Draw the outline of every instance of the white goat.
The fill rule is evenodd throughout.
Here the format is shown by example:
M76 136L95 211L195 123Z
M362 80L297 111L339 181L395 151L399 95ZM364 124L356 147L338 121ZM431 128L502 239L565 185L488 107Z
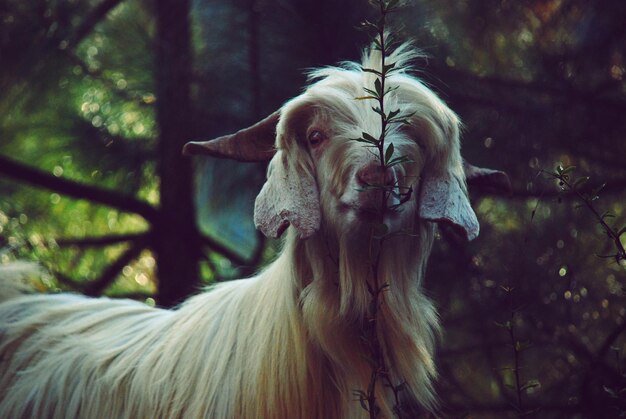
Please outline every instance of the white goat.
M284 247L277 259L256 277L220 284L188 300L175 310L152 308L137 302L66 294L21 296L0 304L0 418L359 418L368 416L352 392L367 389L371 373L361 335L371 299L365 284L371 270L369 237L372 218L367 211L380 192L359 192L380 170L375 157L361 144L353 140L366 131L376 137L380 132L380 119L371 109L371 101L355 100L375 79L355 63L336 68L327 68L311 73L312 85L277 112L252 127L209 142L188 143L186 154L203 153L244 160L271 160L268 179L255 203L255 223L267 236L276 237L287 231ZM463 163L460 155L458 118L433 92L405 72L412 53L404 46L386 59L399 69L386 82L398 89L387 95L388 109L398 108L405 114L413 113L410 125L393 126L386 139L394 144L396 154L409 156L411 161L389 170L384 180L419 190L401 211L386 215L391 229L411 232L385 240L378 275L388 286L379 308L378 332L391 382L407 384L400 394L405 412L418 405L428 409L433 408L434 339L439 326L434 306L422 292L422 280L434 237L435 221L446 221L471 239L478 234L478 223L466 197ZM391 390L378 383L377 398L382 417L391 418L396 404ZM376 51L365 54L363 67L378 68L381 57ZM472 169L475 175L487 179L497 172Z

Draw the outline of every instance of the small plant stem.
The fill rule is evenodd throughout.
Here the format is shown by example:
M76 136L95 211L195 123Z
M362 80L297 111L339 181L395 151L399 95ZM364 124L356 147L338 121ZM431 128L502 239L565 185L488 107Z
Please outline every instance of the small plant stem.
M521 379L520 374L520 361L519 359L520 355L517 344L514 328L516 312L514 305L512 289L509 294L510 295L511 313L509 332L510 337L514 355L514 365L513 369L515 378L515 385L517 400L517 405L519 417L524 417L522 399Z
M603 218L597 211L590 200L578 191L572 188L571 184L567 183L564 179L563 181L584 203L591 212L595 215L599 222L602 226L609 237L613 240L618 251L618 258L621 260L626 260L626 250L621 242L620 237L604 220Z
M595 216L609 237L614 243L618 252L615 256L617 261L626 260L626 251L620 239L620 235L604 221L604 217L600 214L598 212L593 205L592 201L578 190L576 188L573 184L568 181L567 175L559 173L549 173L549 174L560 181L565 186L576 195Z
M387 129L387 119L385 115L385 109L384 104L386 80L385 73L385 61L386 53L385 36L384 32L385 28L385 18L386 12L384 3L380 2L380 11L382 18L382 22L379 27L378 34L380 44L381 60L381 74L379 78L381 85L381 93L378 99L381 119L381 133L379 139L378 147L380 164L381 164L381 172L382 186L385 186L384 181L387 168L385 158L385 137ZM380 211L380 224L384 224L385 211L387 208L387 202L389 194L388 190L383 187L382 189L382 199Z
M378 148L377 156L379 160L380 182L367 186L380 192L380 206L377 210L376 221L371 227L369 241L369 258L371 274L366 281L367 289L371 298L362 332L367 351L368 361L371 367L370 379L366 391L356 391L364 408L369 414L370 419L378 418L380 410L377 404L376 386L381 384L393 391L396 405L394 409L396 415L400 416L399 392L403 384L393 386L391 374L387 371L384 342L381 342L379 334L379 317L384 295L388 285L380 278L381 259L388 230L385 220L387 213L408 201L412 193L412 187L407 188L403 194L400 184L389 185L386 181L388 170L395 165L409 161L406 156L393 158L394 151L392 143L386 147L385 139L389 125L393 123L409 123L398 117L399 109L386 114L384 100L386 93L386 77L396 64L386 65L385 59L387 54L386 35L385 28L386 16L397 8L397 0L377 0L380 16L377 25L365 21L364 26L373 29L373 43L380 52L380 70L373 68L363 68L364 72L376 74L374 89L364 88L367 96L354 98L358 100L376 99L378 107L371 108L380 116L381 131L377 139L370 134L364 132L361 138L354 140L367 143L369 147ZM389 207L388 202L391 195L399 196L399 204ZM398 188L397 195L394 188Z
M368 412L370 419L377 419L379 410L376 404L376 386L379 374L386 374L383 350L378 337L378 311L381 293L385 288L379 284L379 269L384 240L381 238L372 266L373 286L368 287L372 300L370 306L369 330L370 354L373 362L370 382L368 386L367 397ZM381 173L382 187L384 182L387 168L385 162L385 138L387 123L384 111L385 81L385 59L386 51L385 47L384 24L386 12L385 5L382 0L380 3L381 23L378 28L378 36L380 44L381 60L381 74L379 78L381 87L378 99L381 119L381 131L378 146ZM381 190L381 202L378 220L380 225L384 224L389 193L383 186ZM372 233L370 240L370 250L374 238Z

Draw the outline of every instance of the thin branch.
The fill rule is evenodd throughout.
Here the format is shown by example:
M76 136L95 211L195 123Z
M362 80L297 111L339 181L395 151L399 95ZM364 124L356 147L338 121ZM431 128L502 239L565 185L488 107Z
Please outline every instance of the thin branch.
M67 47L72 48L78 45L86 37L92 32L96 25L102 21L110 11L120 4L124 0L103 0L101 3L94 7L88 15L82 21L70 39L67 40Z
M257 231L257 243L252 255L250 259L245 267L241 269L240 275L244 276L244 277L252 275L259 265L265 248L266 238L261 232Z
M250 262L235 252L229 249L208 236L201 235L201 240L203 245L209 248L210 250L215 252L230 260L232 264L243 266L249 266Z
M567 172L575 167L565 168L559 166L554 173L543 171L545 173L558 180L564 191L566 190L575 195L593 214L598 222L603 228L608 237L613 241L618 252L614 256L617 263L626 259L626 249L621 241L621 236L624 231L616 231L604 221L608 213L600 214L592 202L598 198L599 189L604 189L604 185L600 187L597 191L592 191L592 195L588 195L576 186L589 177L571 180Z
M128 212L139 214L147 220L153 222L157 221L158 215L158 210L148 203L139 200L133 197L121 194L114 191L84 184L74 181L56 177L38 169L35 169L11 159L5 157L0 155L0 174L16 179L35 186L55 191L74 198L87 200L109 206Z
M90 282L84 286L83 293L89 296L99 296L117 277L120 271L128 264L138 257L144 249L143 243L137 243L121 255L115 262L105 269L100 278Z
M609 350L615 341L626 329L626 321L613 330L606 338L595 356L596 359L599 360L603 359L606 354Z
M552 188L533 188L533 190L513 189L510 193L501 191L483 190L477 190L471 189L470 194L474 197L484 197L488 196L497 197L514 200L522 199L541 198L555 198L560 197L564 200L577 200L578 198L572 194L564 194L557 187ZM603 189L603 194L608 195L624 193L626 190L626 179L619 179L608 181ZM592 191L596 187L601 185L587 185L580 189L583 193Z
M220 274L218 269L216 265L211 259L210 255L206 253L203 252L201 260L204 260L207 264L209 269L212 271L213 275L213 281L216 282L223 282L235 279L238 279L236 278L225 278Z
M58 271L54 270L49 266L45 266L45 269L56 279L58 283L70 288L75 291L82 292L82 288L83 284Z
M570 85L559 87L554 83L547 82L506 79L494 76L480 76L464 70L454 69L442 64L437 65L435 62L435 65L430 65L432 72L443 79L448 80L454 80L466 86L475 86L477 91L484 91L484 87L496 89L501 88L511 92L512 89L537 96L550 101L575 102L613 107L617 109L622 109L626 108L626 99L622 96L615 98L611 97L601 96L604 90L601 85L600 88L591 90L582 90L574 86ZM500 103L503 98L499 96L499 100L494 100L493 104ZM517 94L510 97L517 98ZM514 105L516 99L510 103Z
M61 247L69 246L90 247L100 247L112 245L130 241L135 241L148 238L149 232L145 232L143 233L134 233L119 235L113 235L93 237L73 238L62 238L54 240Z

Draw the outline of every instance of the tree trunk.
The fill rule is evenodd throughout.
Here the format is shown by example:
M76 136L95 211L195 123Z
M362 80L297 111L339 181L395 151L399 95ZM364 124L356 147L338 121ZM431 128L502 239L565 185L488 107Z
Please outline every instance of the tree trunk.
M252 119L256 122L261 116L261 83L259 59L259 18L260 12L258 8L257 0L248 0L248 60L251 84L251 113Z
M160 134L158 151L160 184L160 218L153 225L155 236L155 252L157 260L157 273L159 282L158 303L164 306L174 305L194 290L198 280L198 262L201 255L193 196L192 167L190 160L182 156L181 151L184 143L190 139L192 130L192 106L190 97L191 63L189 16L190 5L189 0L155 0L156 30L156 51L155 68L157 99L157 118Z

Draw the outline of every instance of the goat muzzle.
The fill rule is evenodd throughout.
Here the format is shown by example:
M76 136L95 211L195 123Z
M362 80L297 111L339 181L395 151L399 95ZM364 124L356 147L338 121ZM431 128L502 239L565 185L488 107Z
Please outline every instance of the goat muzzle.
M388 168L384 169L381 165L376 162L372 162L358 170L356 174L357 180L358 183L363 186L370 186L391 187L397 183L397 176L394 168Z

